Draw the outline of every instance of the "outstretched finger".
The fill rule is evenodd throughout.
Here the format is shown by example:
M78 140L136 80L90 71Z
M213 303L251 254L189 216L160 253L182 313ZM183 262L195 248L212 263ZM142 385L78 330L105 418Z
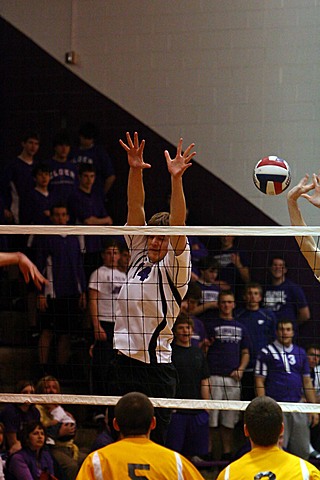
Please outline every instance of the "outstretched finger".
M177 147L177 156L180 156L182 151L182 147L183 139L184 138L180 137Z
M120 144L127 152L131 150L130 149L120 138L119 141Z
M140 148L138 144L139 149L138 147L138 149L141 154L142 154L145 146L145 141L144 139L141 141Z
M195 143L191 143L186 149L184 152L184 156L188 156L190 152L195 145ZM196 152L194 152L193 157L195 153Z
M134 146L133 142L132 141L131 136L129 132L126 132L126 136L129 147L133 148ZM135 131L134 136L138 133L136 132Z
M134 147L137 149L139 149L139 142L138 133L136 132L134 132Z

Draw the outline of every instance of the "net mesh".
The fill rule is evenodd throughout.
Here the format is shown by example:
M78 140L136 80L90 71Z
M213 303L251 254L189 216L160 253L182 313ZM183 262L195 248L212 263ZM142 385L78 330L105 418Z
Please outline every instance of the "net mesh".
M39 313L36 302L37 293L34 288L25 285L16 268L2 268L1 287L0 355L1 403L56 403L87 405L114 405L120 396L104 395L93 387L92 371L93 367L90 346L94 343L91 320L88 316L87 309L74 313L74 303L68 301L57 314L64 318L74 315L73 323L76 327L70 333L69 343L60 346L62 350L67 349L66 362L56 366L55 374L61 381L64 394L58 395L20 395L12 393L17 382L22 379L29 378L35 382L41 375L40 365L39 354ZM235 236L235 249L222 261L240 262L242 268L247 267L250 273L251 281L258 282L265 292L270 281L268 266L273 257L284 258L288 268L287 277L301 287L306 297L311 316L309 320L298 324L294 342L305 348L318 342L320 305L319 298L319 284L300 251L294 236L320 235L320 227L148 227L131 227L31 226L1 226L0 235L15 236L23 236L25 240L32 234L36 238L46 236L73 236L102 235L106 238L114 237L121 240L124 235L188 235L192 248L194 275L199 275L199 265L204 256L221 260L221 237ZM156 407L194 409L205 408L211 410L244 410L249 401L237 400L214 400L151 398ZM245 280L239 274L239 269L231 268L227 277L236 295L239 309L244 306L242 297ZM311 412L320 412L319 405L305 402L280 402L284 411ZM56 349L60 348L54 337L51 344ZM302 305L296 300L293 306L296 310ZM33 259L37 259L37 252L29 251ZM242 255L240 259L233 256L238 253ZM219 269L220 278L224 277ZM97 368L103 370L103 364Z

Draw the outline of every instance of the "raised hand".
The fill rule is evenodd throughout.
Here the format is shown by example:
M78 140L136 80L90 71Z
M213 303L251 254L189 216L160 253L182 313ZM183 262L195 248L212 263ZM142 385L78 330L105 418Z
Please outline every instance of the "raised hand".
M311 184L306 186L304 192L300 195L304 198L305 198L312 204L319 208L320 208L320 180L318 175L314 174L313 173L312 178L312 182ZM313 190L315 191L311 194L313 195L308 195L309 190Z
M310 190L314 189L314 186L312 182L308 184L309 176L307 173L300 181L298 184L291 189L290 190L287 195L287 198L290 202L290 200L297 201L300 196L303 196L307 194Z
M138 133L134 131L134 137L133 142L129 132L126 132L127 144L120 139L119 142L124 149L127 153L128 159L128 163L131 168L140 169L151 168L150 164L144 162L143 157L143 152L145 144L145 140L142 140L139 145Z
M182 176L186 169L187 169L193 164L189 162L196 154L196 152L191 152L195 145L194 143L190 144L182 155L182 143L184 139L180 138L177 148L177 152L175 158L171 159L169 152L166 149L165 156L169 173L174 177Z

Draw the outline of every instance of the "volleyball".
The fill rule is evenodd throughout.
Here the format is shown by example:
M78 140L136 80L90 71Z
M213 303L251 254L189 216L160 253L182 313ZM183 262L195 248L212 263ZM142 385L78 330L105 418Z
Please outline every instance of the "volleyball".
M268 156L259 160L254 169L253 174L253 180L256 187L263 193L267 195L279 195L289 187L291 180L291 173L289 164L284 160L276 156Z

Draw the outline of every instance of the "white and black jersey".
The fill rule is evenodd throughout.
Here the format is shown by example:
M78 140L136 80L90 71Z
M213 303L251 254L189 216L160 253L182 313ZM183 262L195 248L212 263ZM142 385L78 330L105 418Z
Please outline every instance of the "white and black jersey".
M114 337L114 345L116 349L125 355L137 360L147 363L171 363L171 343L173 338L172 329L175 319L179 313L181 301L186 294L191 272L190 249L188 243L185 251L177 257L169 241L167 255L159 262L153 263L148 259L147 236L127 236L126 240L131 254L131 261L126 282L123 286L118 296Z

